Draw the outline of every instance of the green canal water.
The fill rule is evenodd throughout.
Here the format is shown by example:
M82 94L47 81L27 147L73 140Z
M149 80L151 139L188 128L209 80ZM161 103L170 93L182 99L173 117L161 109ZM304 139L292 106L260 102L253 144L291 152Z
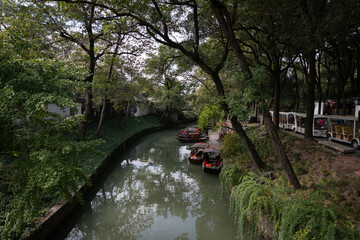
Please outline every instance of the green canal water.
M187 148L192 143L180 143L175 138L176 130L168 130L146 136L141 138L120 157L118 163L113 166L106 179L98 186L91 199L87 200L84 206L75 214L68 219L54 235L53 239L97 239L101 240L112 239L183 240L187 239L222 240L229 240L236 239L236 230L231 216L228 212L228 201L220 196L221 190L218 175L204 173L201 166L190 164L187 159L190 152Z

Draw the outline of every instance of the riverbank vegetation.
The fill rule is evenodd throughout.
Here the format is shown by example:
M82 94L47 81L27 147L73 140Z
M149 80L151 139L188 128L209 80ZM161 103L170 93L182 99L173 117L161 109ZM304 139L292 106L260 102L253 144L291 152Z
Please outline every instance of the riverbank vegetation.
M102 160L112 152L118 146L126 139L143 130L156 127L161 126L160 122L160 118L156 115L152 114L136 118L132 117L129 118L126 125L119 126L118 120L114 119L105 121L102 131L101 139L104 140L96 149L96 152L89 153L84 155L80 161L80 164L83 171L88 175L92 174L95 168L101 164ZM94 138L93 136L97 129L97 125L93 124L89 126L88 134L89 138Z
M147 116L136 118L129 118L127 124L119 126L118 120L109 120L104 122L101 138L95 138L94 135L97 129L97 124L93 124L89 125L87 141L76 141L76 139L68 139L66 143L57 142L58 146L51 147L47 145L46 149L59 149L65 156L58 156L55 151L51 156L52 163L49 167L47 162L42 164L42 157L37 158L33 157L25 162L20 163L15 160L3 163L0 167L0 226L2 239L6 239L24 237L36 228L38 221L52 206L65 199L69 199L71 192L76 193L78 186L88 183L88 178L109 154L126 139L143 130L155 127L160 126L159 119L156 115L147 115ZM69 146L75 147L78 145L82 146L81 151L74 155L69 155L70 150ZM63 193L59 193L58 188L63 186ZM56 142L45 139L51 145ZM35 144L39 146L39 140ZM81 199L82 195L76 195ZM44 155L45 150L41 150ZM69 127L69 124L63 127ZM13 190L16 187L17 191Z
M251 163L248 157L243 154L243 147L239 142L235 134L229 134L224 137L223 152L227 163L220 175L224 196L230 196L230 211L233 215L240 239L247 233L254 239L258 239L259 233L275 239L359 239L359 219L360 209L358 204L360 200L359 187L356 183L360 179L358 166L354 169L352 164L356 157L350 156L344 156L340 164L338 155L319 147L316 143L310 144L303 139L284 132L280 133L282 141L286 142L285 148L292 160L291 162L303 186L302 190L294 191L284 177L282 168L276 165L277 161L273 158L271 142L262 125L253 125L246 129L263 158L275 165L274 175L270 177L263 172L250 169ZM258 142L254 139L263 139ZM335 164L339 169L333 168ZM306 153L302 150L306 148Z

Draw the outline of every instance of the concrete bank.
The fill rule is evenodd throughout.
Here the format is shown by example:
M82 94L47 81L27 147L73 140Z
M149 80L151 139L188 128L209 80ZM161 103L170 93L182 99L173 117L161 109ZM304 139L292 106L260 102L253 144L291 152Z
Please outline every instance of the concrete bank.
M80 203L79 199L77 197L73 196L71 201L65 201L58 204L51 208L42 219L39 220L39 225L37 229L29 236L24 239L31 240L40 240L45 239L61 224L63 220L73 212ZM92 190L92 186L101 178L106 171L107 167L115 161L118 156L126 151L128 146L135 142L139 138L145 135L159 131L167 129L172 128L190 121L184 122L178 122L173 124L163 125L157 127L145 129L133 135L124 141L111 152L108 156L104 157L101 164L96 167L94 171L89 178L91 186L85 185L82 186L79 191L84 196Z

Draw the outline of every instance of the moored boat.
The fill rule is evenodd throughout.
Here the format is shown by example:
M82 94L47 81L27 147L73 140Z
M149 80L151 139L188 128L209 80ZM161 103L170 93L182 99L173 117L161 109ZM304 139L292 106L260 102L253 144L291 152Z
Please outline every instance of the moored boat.
M221 154L219 149L213 148L205 148L203 152L203 158L202 167L205 173L206 172L212 172L219 173L221 170L223 166L223 164Z
M176 136L177 139L182 142L197 142L204 141L207 139L207 135L202 133L201 132L197 127L190 127L182 130L177 133Z
M191 151L190 155L188 159L190 163L198 164L202 164L203 160L203 153L204 149L208 148L208 145L210 144L201 142L200 143L196 143L190 147Z

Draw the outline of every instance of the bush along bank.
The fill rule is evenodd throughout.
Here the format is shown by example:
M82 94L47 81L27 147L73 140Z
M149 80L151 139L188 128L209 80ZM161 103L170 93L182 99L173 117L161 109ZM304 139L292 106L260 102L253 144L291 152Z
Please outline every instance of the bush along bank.
M223 192L224 194L229 196L230 206L230 211L234 218L234 222L238 230L238 235L240 239L244 239L244 235L253 239L259 239L259 235L263 235L266 239L310 239L321 239L325 240L338 239L359 239L359 234L354 225L353 213L337 201L333 194L326 188L314 183L307 183L315 188L307 187L302 190L294 191L290 187L284 180L281 169L275 165L276 160L268 156L266 160L272 163L275 168L275 180L263 177L264 174L254 172L249 170L251 165L248 159L244 155L242 147L237 139L234 135L230 134L224 138L223 147L223 151L229 162L221 171L220 176ZM260 154L271 153L272 145L268 137L264 132L262 127L251 127L247 129L248 133L251 138L257 138L255 142L256 148L260 150ZM299 160L295 167L300 169L300 165ZM306 166L302 166L305 172L311 172L306 169ZM290 141L295 139L287 139ZM308 179L312 177L307 176Z

